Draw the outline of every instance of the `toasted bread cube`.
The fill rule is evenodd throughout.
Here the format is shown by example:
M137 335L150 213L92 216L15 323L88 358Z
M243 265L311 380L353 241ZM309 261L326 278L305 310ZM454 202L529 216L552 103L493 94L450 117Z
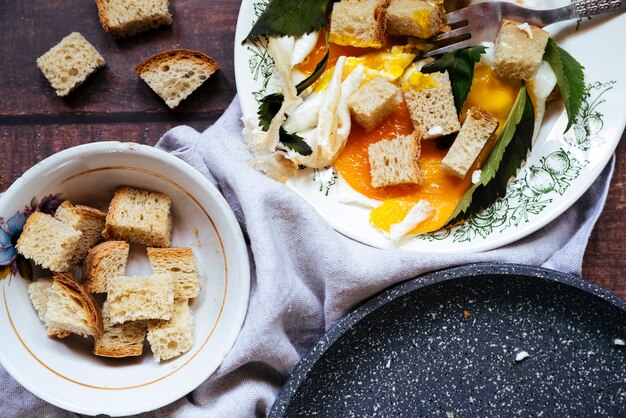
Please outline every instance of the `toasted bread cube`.
M172 276L174 279L174 296L175 300L185 300L195 298L199 294L200 288L198 277L198 272L196 266L196 262L191 248L148 248L147 251L150 264L155 274L163 274Z
M125 275L127 261L129 253L129 243L122 241L107 241L92 248L89 252L83 264L83 280L89 291L93 293L107 293L107 283L109 278L121 276Z
M63 338L69 335L69 331L59 328L49 327L46 318L46 313L48 298L48 291L53 283L52 279L39 279L39 280L32 282L28 285L28 292L32 303L38 315L39 319L43 322L47 329L47 336L54 336L58 338Z
M105 301L102 311L104 330L102 336L94 341L93 354L103 357L121 358L124 357L138 356L142 355L144 342L146 335L146 329L147 325L146 321L134 321L116 325L112 324L109 309L109 303Z
M43 55L37 59L37 65L43 74L50 83L58 96L65 96L82 84L86 79L98 69L105 65L105 61L95 48L78 32L73 32L62 40Z
M494 70L499 76L508 78L529 80L534 77L541 63L543 56L549 37L549 33L544 30L534 26L505 19L501 21L500 29L495 44L495 57L493 67Z
M103 329L102 319L99 307L91 294L69 273L56 273L53 277L53 281L48 289L44 323L48 326L48 336L52 330L61 330L59 337L64 337L68 331L85 337L92 336L98 338L102 335Z
M351 113L353 119L369 133L394 112L398 104L398 95L399 91L398 87L381 77L377 77L360 87L355 94L350 97L348 103Z
M73 266L79 264L85 257L90 249L100 241L102 240L102 232L105 225L106 213L90 207L81 205L74 206L68 201L64 201L59 207L55 213L55 218L71 226L82 233L79 243L72 262Z
M429 38L442 30L445 26L445 13L442 2L438 1L420 0L391 0L389 7L387 9L387 32L392 35L410 36L420 38Z
M148 321L148 333L147 337L156 361L161 361L170 359L180 355L190 350L193 346L194 324L193 313L185 301L176 303L171 320L166 321L160 320L152 320Z
M124 186L119 188L115 193L110 205L103 234L104 238L141 243L149 246L164 247L170 246L172 226L171 200L166 194L146 191Z
M421 82L417 85L412 85L407 89L403 91L405 100L407 104L415 129L419 132L422 139L431 139L457 132L460 130L460 123L457 114L449 76L447 72L441 73L436 72L431 74L423 74Z
M112 325L133 321L151 319L161 319L170 320L174 305L174 282L172 276L160 275L150 276L124 276L109 278L107 285L108 291L108 314Z
M39 212L34 212L27 220L16 246L17 251L25 257L31 260L37 264L54 272L60 272L69 271L72 267L72 262L81 238L81 232L45 213Z
M154 92L161 97L170 108L175 108L198 88L213 74L219 69L219 64L211 57L203 53L196 51L177 49L156 54L146 59L136 66L135 70Z
M104 30L116 38L127 37L154 28L172 23L172 17L168 9L168 0L96 0L98 11L99 20Z
M332 43L340 45L364 48L381 48L385 41L386 33L386 10L389 0L343 0L334 4L331 16L331 26L329 40Z
M399 136L391 140L382 140L373 144L369 145L368 149L372 186L377 188L401 184L415 184L420 185L423 181L423 175L418 163L418 161L421 151L420 141L415 132L407 136Z
M460 178L464 178L481 153L488 153L495 138L494 133L497 128L499 123L496 118L490 114L475 107L471 107L467 112L467 116L461 129L454 142L441 162L441 169L445 172Z

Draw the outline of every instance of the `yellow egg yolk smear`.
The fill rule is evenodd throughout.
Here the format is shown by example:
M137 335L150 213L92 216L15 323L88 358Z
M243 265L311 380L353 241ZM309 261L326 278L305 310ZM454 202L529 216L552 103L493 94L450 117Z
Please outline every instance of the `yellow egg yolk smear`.
M371 48L360 48L348 46L344 46L331 43L329 45L330 49L328 61L326 68L329 69L335 66L337 60L340 56L353 57L358 57L365 54L390 50L393 44L388 42L379 49ZM311 75L315 69L317 65L323 58L326 52L326 42L324 34L320 33L317 43L312 52L307 56L303 62L295 66L294 68L307 76Z
M494 116L499 121L499 125L496 134L499 134L511 110L519 92L521 84L518 80L510 80L502 78L496 75L488 65L475 65L474 74L471 88L461 113L461 120L464 121L467 110L471 107L478 107Z

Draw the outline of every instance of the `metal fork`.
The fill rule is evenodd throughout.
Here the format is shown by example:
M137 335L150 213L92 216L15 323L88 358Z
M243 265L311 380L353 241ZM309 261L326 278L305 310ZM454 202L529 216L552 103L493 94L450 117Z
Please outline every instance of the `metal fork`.
M626 0L583 0L560 8L541 10L525 8L513 3L498 1L480 3L456 10L447 14L447 20L452 29L450 32L434 37L434 48L421 56L423 58L441 54L485 42L492 42L496 39L499 29L500 20L504 18L526 23L539 27L544 27L550 24L562 21L581 18L604 13L626 9Z

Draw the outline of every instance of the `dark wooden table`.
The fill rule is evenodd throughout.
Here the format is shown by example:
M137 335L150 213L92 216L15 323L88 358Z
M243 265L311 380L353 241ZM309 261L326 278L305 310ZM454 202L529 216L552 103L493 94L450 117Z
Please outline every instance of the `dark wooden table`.
M0 191L4 191L30 167L48 156L66 148L84 143L107 140L118 140L154 144L164 132L177 125L186 124L202 131L218 118L228 105L236 92L233 64L234 35L240 2L236 0L171 0L174 21L171 27L152 31L118 42L103 31L98 21L95 1L79 0L33 0L28 1L0 2L0 127L2 134L0 145ZM626 216L626 145L623 140L617 150L617 165L606 207L589 242L584 262L583 276L626 298ZM173 112L134 74L133 67L144 58L161 51L178 47L198 50L209 54L221 63L222 69ZM35 60L71 31L79 31L100 51L107 63L106 68L96 74L76 91L64 99L56 97L52 89L36 67Z

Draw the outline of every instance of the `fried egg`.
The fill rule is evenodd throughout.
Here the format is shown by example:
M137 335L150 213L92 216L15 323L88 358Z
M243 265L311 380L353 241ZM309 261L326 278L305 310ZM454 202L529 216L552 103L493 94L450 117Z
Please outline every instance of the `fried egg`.
M444 154L434 147L430 147L431 141L422 142L422 155L419 160L425 175L423 186L413 188L405 187L406 193L394 193L370 213L370 222L387 236L393 229L395 240L399 240L398 234L403 233L409 235L440 229L444 224L471 183L471 175L463 180L454 180L440 173L437 165ZM499 120L499 131L507 119L521 87L521 80L508 80L497 76L491 69L494 59L493 44L485 44L487 50L476 65L471 89L461 115L462 120L467 109L472 106L477 106L490 113ZM534 140L538 134L545 112L545 103L556 84L556 77L549 64L543 62L534 79L527 82L527 88L535 109L535 123ZM429 76L420 72L425 62L419 61L408 66L404 72L398 79L398 83L405 88L413 88L428 87ZM358 191L352 189L344 197L343 192L347 187L343 187L337 191L338 201L345 203L352 201L361 206L363 201L355 199L353 193L361 192L366 199L380 199L381 195L379 191L371 192L368 188L358 187ZM420 222L416 224L410 223L412 210L422 200L432 205L427 218L424 211L415 209L420 213ZM394 127L400 125L396 122L389 128L383 128L378 134L383 138L389 136L406 133L410 126L408 122L404 124L403 132L396 132ZM345 182L351 186L359 186L355 179L355 170L343 173L340 168L339 175L346 174ZM359 131L349 138L349 141L363 141L359 137L366 135ZM362 164L362 177L368 178L369 165ZM355 149L357 154L367 147L350 147L350 152ZM359 160L352 154L350 157L340 155L340 159ZM336 166L342 168L341 160ZM408 231L406 225L413 225Z

